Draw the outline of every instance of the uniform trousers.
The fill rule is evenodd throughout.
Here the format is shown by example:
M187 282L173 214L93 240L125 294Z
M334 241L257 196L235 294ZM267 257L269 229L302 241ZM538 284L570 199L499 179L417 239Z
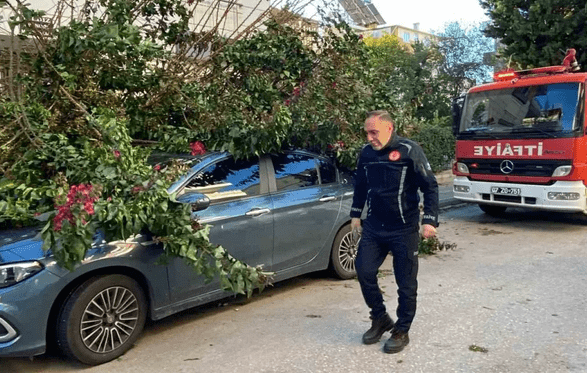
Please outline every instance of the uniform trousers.
M360 241L355 265L363 296L367 305L370 309L371 319L376 319L386 314L386 309L378 282L378 271L388 254L392 254L393 262L393 270L398 289L398 306L396 311L397 319L395 327L399 331L408 332L416 312L418 257L418 246L420 238L418 226L399 229L393 229L382 224L369 222L367 218L364 222L362 236Z

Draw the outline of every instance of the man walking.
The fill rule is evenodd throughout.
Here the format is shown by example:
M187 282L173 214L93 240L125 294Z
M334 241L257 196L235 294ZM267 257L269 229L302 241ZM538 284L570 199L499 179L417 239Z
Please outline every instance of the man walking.
M353 234L362 233L356 260L356 269L363 296L370 311L372 326L363 336L363 343L370 344L377 343L386 331L392 330L392 335L384 346L384 353L398 353L409 343L408 333L416 311L419 229L420 212L418 189L422 192L424 199L424 214L422 218L422 237L427 238L435 236L438 223L438 186L434 175L422 149L417 143L397 135L394 131L394 124L388 112L384 111L373 111L368 114L364 127L369 143L362 150L357 164L355 189L351 213ZM393 268L398 290L397 322L393 322L386 310L378 283L378 270L390 252L393 257ZM361 227L361 218L366 201L367 203L366 217Z

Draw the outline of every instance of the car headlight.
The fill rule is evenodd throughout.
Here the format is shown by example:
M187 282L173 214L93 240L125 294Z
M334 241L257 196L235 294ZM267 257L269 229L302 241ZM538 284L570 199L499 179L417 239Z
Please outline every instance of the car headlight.
M22 281L28 278L41 271L44 267L42 264L36 261L31 262L25 262L15 263L0 265L0 288L4 288L13 285Z

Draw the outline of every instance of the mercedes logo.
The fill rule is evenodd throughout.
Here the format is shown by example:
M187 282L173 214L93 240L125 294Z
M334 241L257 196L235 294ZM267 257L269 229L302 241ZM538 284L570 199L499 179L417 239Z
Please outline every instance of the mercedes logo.
M513 171L514 167L514 165L512 161L508 160L505 160L501 162L500 167L501 172L505 174L509 174Z

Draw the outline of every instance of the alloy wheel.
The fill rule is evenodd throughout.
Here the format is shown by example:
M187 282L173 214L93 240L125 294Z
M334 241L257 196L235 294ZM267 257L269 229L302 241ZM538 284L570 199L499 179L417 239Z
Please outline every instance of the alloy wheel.
M130 291L123 287L116 286L105 289L96 295L85 308L81 321L80 330L82 340L85 346L90 350L97 353L108 353L116 349L126 342L136 328L139 316L139 308L136 296Z

